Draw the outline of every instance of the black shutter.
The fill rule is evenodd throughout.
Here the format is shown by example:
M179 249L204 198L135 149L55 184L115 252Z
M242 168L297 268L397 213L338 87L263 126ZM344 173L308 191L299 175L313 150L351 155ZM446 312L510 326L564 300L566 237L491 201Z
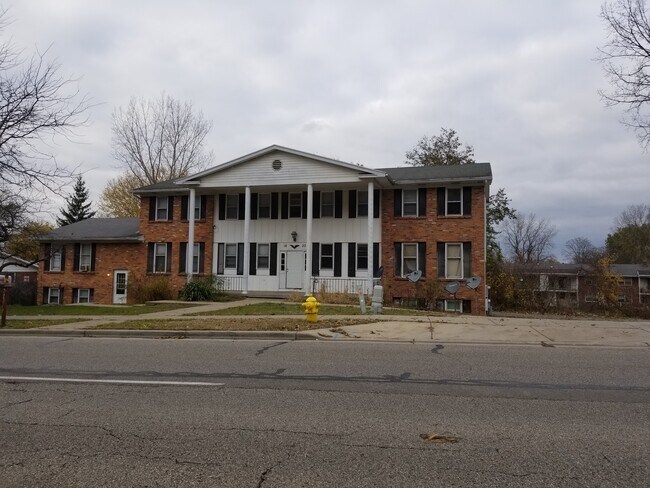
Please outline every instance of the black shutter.
M252 275L256 275L256 243L251 242L250 244L249 263L249 274Z
M419 268L422 272L422 276L425 277L426 275L426 242L419 242L418 245L418 256Z
M79 265L80 259L80 244L74 244L74 258L73 271L80 271L80 263Z
M281 195L281 219L288 219L289 213L289 196L288 192L282 192Z
M147 273L152 273L154 268L154 243L148 243L147 246Z
M269 273L272 277L277 275L277 243L271 243L270 246L270 258Z
M184 220L189 220L188 208L189 200L189 196L182 196L181 199L181 220L186 221Z
M78 303L78 288L73 288L72 291L72 303Z
M397 217L401 217L402 215L402 190L400 189L395 189L394 192L394 216Z
M418 216L426 216L426 214L427 188L419 188L418 191Z
M238 219L240 220L244 220L245 218L245 194L243 193L239 193L238 198Z
M380 216L381 198L381 194L380 190L374 190L373 195L373 218L379 218Z
M334 277L342 277L342 243L337 241L334 245Z
M251 199L250 197L251 207L250 217L252 221L253 220L257 219L258 215L258 193L251 193Z
M167 273L171 273L172 269L172 244L173 243L169 242L165 244L167 244L166 261L167 261L166 266L166 271Z
M356 277L356 243L348 243L348 277Z
M66 251L66 246L61 246L60 250L61 254L61 270L62 272L65 271Z
M89 301L90 303L94 303L94 288L91 288L89 292Z
M218 219L221 220L225 220L226 210L226 195L224 194L219 194L219 204Z
M199 268L198 272L202 274L203 273L205 272L205 244L206 243L203 242L199 243Z
M314 191L313 194L313 210L312 217L316 219L321 217L320 216L320 191Z
M200 198L200 220L204 220L208 217L206 217L207 209L207 195L201 195Z
M244 269L244 243L238 243L237 254L237 275L243 275Z
M395 241L394 245L395 267L395 277L402 277L402 248L401 243Z
M437 214L438 216L442 216L446 215L445 203L446 199L446 188L442 187L438 187L440 188L437 188Z
M349 218L356 218L357 208L357 191L355 190L349 190Z
M376 243L373 243L373 277L378 277L380 264L380 254L379 256L380 250L380 245L378 242L374 242Z
M279 196L277 192L273 192L272 194L271 192L271 219L278 219L278 198Z
M51 248L52 248L51 244L45 244L44 247L44 270L46 271L50 271L51 254L52 252Z
M301 217L304 219L308 218L307 217L307 192L303 190L302 195L302 206Z
M472 246L472 242L464 242L462 247L463 249L463 277L466 279L471 277L472 270L471 268L472 254L471 250Z
M173 196L169 196L168 199L168 210L167 221L173 221L173 214L174 198Z
M445 243L439 242L437 244L437 272L438 278L445 278L446 274L445 265Z
M185 273L187 268L186 266L187 258L187 242L181 242L179 248L179 273Z
M95 272L96 258L96 247L97 247L95 243L94 242L91 246L91 271Z
M335 218L342 218L342 208L343 204L342 201L342 197L343 193L342 190L335 190L334 195L334 214Z
M43 290L43 304L48 304L49 300L49 287L43 287L42 292Z
M462 313L466 313L470 314L471 312L471 300L462 300Z
M154 221L156 218L156 197L149 197L149 221Z
M217 274L222 275L224 274L224 270L225 258L224 254L225 252L225 248L224 243L218 243L217 250Z
M312 275L314 276L318 276L319 274L319 243L317 242L313 242L312 245Z
M468 186L467 187L463 187L462 191L463 195L463 215L472 215L472 187Z

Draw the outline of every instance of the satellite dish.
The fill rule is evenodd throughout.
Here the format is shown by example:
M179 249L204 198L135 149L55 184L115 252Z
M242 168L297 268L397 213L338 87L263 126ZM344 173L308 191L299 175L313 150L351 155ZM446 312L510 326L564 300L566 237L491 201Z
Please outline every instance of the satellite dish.
M445 285L445 290L449 293L453 295L459 290L460 286L460 282L456 281L452 282L450 282Z
M384 271L384 267L382 266L380 266L375 273L374 277L377 278L381 278L383 275Z
M422 271L420 270L416 270L406 275L407 279L410 281L415 283L416 282L422 277Z
M481 282L481 277L477 276L474 276L466 280L466 286L472 289L477 289Z

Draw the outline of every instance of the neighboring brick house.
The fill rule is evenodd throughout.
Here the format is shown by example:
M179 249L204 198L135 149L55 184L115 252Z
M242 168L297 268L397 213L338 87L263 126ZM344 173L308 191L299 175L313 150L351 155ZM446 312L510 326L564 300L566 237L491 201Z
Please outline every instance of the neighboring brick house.
M127 282L129 275L141 274L145 264L145 259L143 239L139 232L140 223L138 218L93 218L59 228L41 236L41 254L44 258L43 265L39 268L38 281L39 285L38 304L59 304L82 303L122 304L127 302Z
M518 272L532 278L535 291L544 297L548 306L563 308L583 308L598 302L597 293L597 283L591 266L575 264L560 264L544 264L535 266L519 267ZM610 267L610 272L619 278L617 291L618 295L617 299L619 304L650 304L650 267L636 264L615 264Z
M297 291L368 292L380 281L385 287L385 298L388 303L403 301L415 295L415 285L404 277L415 269L423 272L418 287L434 281L465 283L469 277L481 277L482 283L476 290L464 286L454 295L447 293L441 296L440 307L482 315L485 310L485 213L491 178L490 165L486 163L460 166L372 169L279 146L272 146L188 177L144 187L134 191L142 199L137 239L133 253L140 253L139 268L122 267L142 274L167 276L176 292L193 275L216 275L225 289L252 295L279 295ZM72 281L83 278L78 271L70 276L71 281L60 285L67 289L81 287ZM110 303L111 292L102 291L101 303ZM100 303L99 291L96 286L93 299ZM44 279L53 272L43 272Z

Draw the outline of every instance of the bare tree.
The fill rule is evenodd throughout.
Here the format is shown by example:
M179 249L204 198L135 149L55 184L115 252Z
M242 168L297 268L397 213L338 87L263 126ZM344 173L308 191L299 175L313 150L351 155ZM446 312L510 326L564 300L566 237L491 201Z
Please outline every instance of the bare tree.
M622 122L635 130L642 145L646 148L650 142L650 113L648 109L650 98L650 26L646 10L645 0L616 0L601 7L601 16L605 23L608 33L608 40L599 50L599 59L611 84L611 90L607 91L603 90L599 93L608 105L622 105L627 113Z
M592 264L604 256L605 252L604 249L594 246L589 239L582 237L575 237L566 242L564 252L565 257L573 264Z
M205 151L205 139L211 128L211 122L205 120L201 112L195 113L191 103L186 102L182 103L163 93L157 100L131 99L126 109L118 108L113 112L112 135L112 148L114 157L118 160L123 168L136 177L140 185L152 184L186 175L193 171L203 169L212 159L212 154Z
M619 229L630 226L634 226L639 227L645 224L650 224L650 204L639 204L637 205L630 205L618 216L616 218L614 222L616 228Z
M539 263L551 258L550 250L553 248L553 239L557 233L557 228L544 218L538 218L534 213L526 214L522 214L516 211L516 218L506 220L503 227L507 247L514 262L521 264Z
M475 163L473 146L468 145L462 146L455 129L447 129L442 127L439 135L429 137L423 136L412 150L406 152L406 163L415 166L429 166L452 165L470 164Z
M63 76L57 63L46 61L45 54L38 52L26 59L9 41L0 42L0 177L6 188L31 188L56 192L71 175L71 171L58 164L47 143L56 136L71 137L74 129L84 124L89 103L87 97L80 97L77 80ZM6 13L3 9L0 13L0 33L7 27Z

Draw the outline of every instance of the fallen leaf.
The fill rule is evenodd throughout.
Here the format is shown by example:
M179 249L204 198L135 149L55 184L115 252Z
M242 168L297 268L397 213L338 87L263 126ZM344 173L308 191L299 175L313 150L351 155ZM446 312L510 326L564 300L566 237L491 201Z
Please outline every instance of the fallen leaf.
M458 442L461 438L455 436L445 435L434 433L423 433L419 435L423 440L436 443L454 443Z

